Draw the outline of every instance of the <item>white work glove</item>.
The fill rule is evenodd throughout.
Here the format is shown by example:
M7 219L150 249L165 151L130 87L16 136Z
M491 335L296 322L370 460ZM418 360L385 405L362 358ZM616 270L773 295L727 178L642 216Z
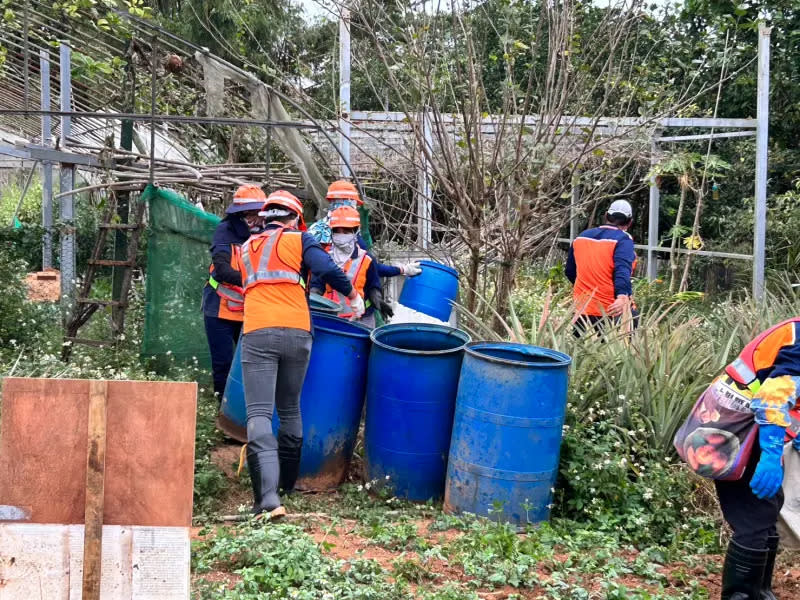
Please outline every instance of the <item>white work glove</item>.
M407 277L413 277L421 274L422 270L418 261L399 266L403 275Z
M364 301L360 294L356 294L356 298L350 301L350 307L353 313L351 320L356 320L363 316L366 309Z

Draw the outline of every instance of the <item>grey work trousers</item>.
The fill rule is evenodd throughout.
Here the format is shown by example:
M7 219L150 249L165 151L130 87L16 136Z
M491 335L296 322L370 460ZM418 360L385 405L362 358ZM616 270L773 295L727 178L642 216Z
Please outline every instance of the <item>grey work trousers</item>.
M300 395L308 366L312 344L312 335L307 331L291 328L264 328L244 334L242 340L242 364L247 420L248 454L256 454L263 477L262 493L265 505L277 505L277 492L279 472L278 459L278 442L272 431L273 411L276 407L280 421L279 432L302 438L302 425L300 409Z

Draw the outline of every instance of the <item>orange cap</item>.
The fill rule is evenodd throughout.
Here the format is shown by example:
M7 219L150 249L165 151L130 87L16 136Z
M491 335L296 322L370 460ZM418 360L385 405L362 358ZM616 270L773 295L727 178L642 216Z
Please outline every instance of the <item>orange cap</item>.
M353 183L345 180L337 180L330 184L325 198L329 201L336 199L353 200L359 205L363 205L363 201L361 199L357 189Z
M298 198L289 192L284 190L277 190L269 195L263 205L262 212L267 210L268 206L281 206L295 213L299 216L299 229L303 231L307 230L303 215L303 208L302 204Z
M358 211L354 208L347 206L336 209L332 211L329 224L331 228L356 228L360 227L360 217Z
M265 194L259 186L251 184L243 184L237 189L233 197L233 200L226 210L227 214L256 210L260 209L266 199Z

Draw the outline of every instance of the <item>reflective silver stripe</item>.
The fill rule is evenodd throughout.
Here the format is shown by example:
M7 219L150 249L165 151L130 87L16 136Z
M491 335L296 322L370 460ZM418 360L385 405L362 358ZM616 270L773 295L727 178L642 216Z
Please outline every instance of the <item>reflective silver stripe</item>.
M229 301L242 303L244 299L243 295L235 290L221 283L217 289L217 294Z
M272 270L268 269L269 262L276 242L282 233L283 229L277 229L266 232L260 236L266 238L257 270L253 269L250 254L251 243L246 243L242 249L242 260L244 267L244 276L243 287L245 288L256 283L266 283L285 282L300 283L301 279L300 274L294 271Z
M734 370L741 379L743 383L748 384L756 379L756 374L752 370L741 358L737 358L730 365L731 369Z
M359 255L354 259L350 259L350 264L346 272L348 279L355 288L355 279L358 274L367 254L364 250L359 248ZM339 292L333 289L335 296L335 301L340 303L343 307L350 306L348 299ZM339 315L344 317L349 316L353 313L342 311Z

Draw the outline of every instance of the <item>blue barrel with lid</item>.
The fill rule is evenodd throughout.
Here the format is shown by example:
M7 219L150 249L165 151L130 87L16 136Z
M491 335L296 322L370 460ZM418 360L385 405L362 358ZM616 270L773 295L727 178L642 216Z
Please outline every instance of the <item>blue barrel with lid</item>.
M341 319L331 315L312 312L313 333L314 337L308 369L301 393L301 410L303 426L303 443L297 488L304 490L323 490L335 488L342 482L349 466L358 432L365 394L366 377L370 344L370 330L364 326ZM235 439L246 443L246 406L242 381L241 348L239 343L229 376L217 423L224 432ZM276 410L273 414L273 431L277 434L279 420Z
M447 512L466 512L504 520L518 526L547 520L557 473L567 397L568 373L571 357L553 350L523 344L476 342L467 346L461 370L450 449L444 506Z
M464 346L471 340L465 332L444 326L425 324L394 324L373 330L367 382L367 403L365 433L365 451L367 478L389 486L396 496L419 501L442 498L454 407Z
M445 322L449 320L452 309L452 303L457 300L458 292L458 274L453 268L433 261L425 260L419 262L422 269L421 274L406 279L403 285L398 302L402 305Z

